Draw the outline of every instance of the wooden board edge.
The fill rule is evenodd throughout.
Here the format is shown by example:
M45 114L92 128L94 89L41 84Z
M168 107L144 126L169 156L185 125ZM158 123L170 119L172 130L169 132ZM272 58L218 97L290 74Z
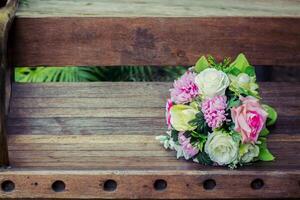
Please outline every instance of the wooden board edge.
M64 170L50 171L25 171L7 170L0 173L0 179L1 185L0 198L67 198L74 199L78 198L85 199L92 198L115 199L138 199L142 198L151 199L198 199L211 198L209 199L234 198L300 198L300 170L288 171L245 171L231 170L193 171L176 170L156 171L103 171L99 170L85 171L68 171ZM3 191L6 189L11 191Z

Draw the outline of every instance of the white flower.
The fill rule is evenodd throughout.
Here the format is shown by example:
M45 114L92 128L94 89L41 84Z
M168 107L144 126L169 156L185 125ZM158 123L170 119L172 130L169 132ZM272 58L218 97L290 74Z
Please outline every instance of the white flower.
M251 144L247 143L248 144L242 144L239 149L239 155L241 164L242 163L248 163L252 161L255 157L258 157L259 153L259 147L256 145Z
M256 79L255 77L251 77L247 74L245 73L241 73L237 76L236 76L229 74L229 78L231 82L230 86L230 90L231 89L234 91L240 88L242 88L246 90L252 91L253 93L257 94L258 85L256 83Z
M204 70L201 73L196 76L195 81L196 85L197 85L201 95L205 98L212 98L216 96L225 95L225 91L229 85L230 83L228 76L224 72L217 70L213 68L208 68Z
M178 131L190 131L195 129L198 127L190 125L190 121L196 118L196 114L200 111L191 106L185 105L178 104L180 105L173 105L170 111L171 116L171 120L170 121L173 128Z
M239 144L233 140L231 136L221 131L216 131L210 134L209 135L207 141L205 145L205 151L209 156L211 160L215 162L219 165L226 165L232 163L237 160L238 156L239 148L238 146Z

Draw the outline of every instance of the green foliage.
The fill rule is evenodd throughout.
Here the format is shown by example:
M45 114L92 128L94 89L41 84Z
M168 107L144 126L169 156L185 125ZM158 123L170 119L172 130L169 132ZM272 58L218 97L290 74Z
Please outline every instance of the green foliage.
M195 159L200 163L206 165L212 165L213 163L213 162L208 155L208 153L207 155L204 151L202 152L201 152L197 155Z
M40 67L36 68L17 68L15 74L15 80L18 82L75 82L92 81L96 81L97 79L97 70L96 68L80 67Z
M235 131L231 131L230 134L234 141L238 143L242 140L241 134Z
M218 63L213 56L209 55L208 54L207 60L209 64L209 65L218 70L224 71L228 68L231 61L231 59L229 58L224 58L224 60L222 62Z
M242 104L241 103L241 102L239 98L233 94L234 95L229 95L229 97L230 97L228 102L227 105L227 110L229 110L234 107L236 107Z
M206 58L204 57L206 56L202 56L196 63L195 66L195 70L198 74L199 73L205 69L209 67L209 64Z
M251 77L255 77L255 70L253 66L251 66L246 57L244 54L240 53L234 61L225 69L224 68L224 72L231 74L235 76L239 75L241 73L245 73L249 75Z
M199 133L207 135L210 131L210 129L207 124L205 120L204 116L202 112L198 112L195 119L190 121L189 124L192 126L197 126L197 129L195 131Z
M266 128L265 128L260 132L260 136L267 137L265 136L269 135L270 131Z
M172 138L174 142L178 142L178 136L179 132L173 129L172 128L171 134L171 138Z
M268 149L267 146L266 142L266 138L264 137L260 137L258 141L259 141L259 145L258 143L259 149L259 157L258 155L259 160L266 161L273 161L275 158Z
M230 67L233 66L240 70L242 72L244 72L249 65L250 67L250 65L247 59L246 60L246 56L242 53L240 53L237 57L230 65Z
M15 75L15 80L18 82L77 82L100 81L171 81L182 75L185 71L184 67L161 67L138 66L123 66L119 67L40 67L32 68L26 67L16 68Z
M267 122L267 126L271 126L271 125L275 124L276 121L278 116L276 110L270 106L265 104L262 105L264 109L268 114Z

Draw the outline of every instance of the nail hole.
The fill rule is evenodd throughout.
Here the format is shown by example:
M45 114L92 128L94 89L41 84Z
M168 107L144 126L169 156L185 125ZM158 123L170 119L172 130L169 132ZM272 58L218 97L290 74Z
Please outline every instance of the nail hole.
M213 179L208 179L204 181L203 184L203 188L206 190L210 190L214 189L216 185L216 181Z
M167 187L167 182L166 181L162 179L159 179L154 182L154 186L155 190L160 191L162 191L166 189Z
M261 179L256 179L252 181L251 184L251 188L255 190L261 189L264 185L264 181Z
M56 192L63 192L65 189L65 183L63 181L57 180L59 181L55 181L52 185L52 190Z
M103 187L104 190L107 191L111 192L116 190L117 186L117 182L114 180L110 180L112 179L105 181Z
M2 181L1 188L4 192L11 192L15 189L15 185L14 182L10 181L11 180L7 180L3 182Z

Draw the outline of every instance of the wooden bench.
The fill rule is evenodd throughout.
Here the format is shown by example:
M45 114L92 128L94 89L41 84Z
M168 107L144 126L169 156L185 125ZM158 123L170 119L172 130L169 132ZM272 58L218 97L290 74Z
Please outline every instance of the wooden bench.
M273 82L261 83L261 92L265 102L275 107L279 115L278 121L269 138L269 146L277 159L273 162L260 162L234 170L205 166L176 159L173 152L165 150L154 137L167 131L164 119L164 106L172 83L150 82L134 82L60 83L20 84L12 81L13 67L22 66L94 66L147 65L159 66L176 65L192 66L201 54L212 54L219 59L225 56L234 56L243 51L254 65L271 66L300 66L300 1L262 1L254 0L236 1L148 0L127 1L93 0L86 1L70 0L29 0L18 9L11 33L7 34L9 19L4 17L7 11L12 17L17 0L9 0L6 6L0 9L1 17L1 101L0 163L3 167L0 171L0 197L5 198L136 198L158 199L249 198L300 198L300 83L277 83ZM6 39L9 34L8 59L6 59Z

